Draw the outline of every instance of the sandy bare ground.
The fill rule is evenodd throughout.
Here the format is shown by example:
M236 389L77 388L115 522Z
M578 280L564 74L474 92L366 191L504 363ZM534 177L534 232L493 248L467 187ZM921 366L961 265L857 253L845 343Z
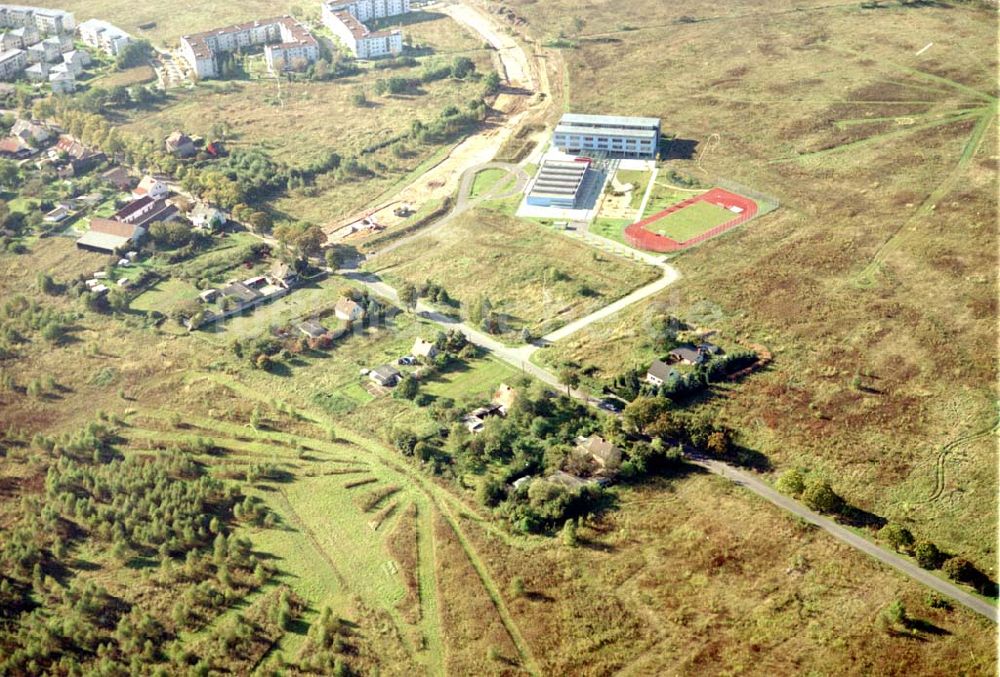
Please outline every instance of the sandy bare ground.
M417 208L427 201L443 199L455 193L462 175L467 169L490 162L496 152L519 127L532 106L547 106L548 96L532 104L535 91L532 65L526 52L490 17L466 5L442 5L434 8L449 15L458 23L496 48L502 68L499 72L506 86L495 102L493 118L480 131L457 144L443 160L386 201L345 218L325 225L324 230L328 235L347 225L367 218L390 229L404 220L392 213L398 205L405 204Z

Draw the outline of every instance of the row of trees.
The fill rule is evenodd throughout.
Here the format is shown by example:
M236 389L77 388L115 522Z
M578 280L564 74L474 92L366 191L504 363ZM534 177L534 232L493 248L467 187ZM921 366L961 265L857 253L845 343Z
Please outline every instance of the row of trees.
M952 580L970 585L982 594L996 597L998 585L966 558L945 553L934 543L928 540L918 540L907 527L896 522L888 522L878 532L879 537L897 551L912 556L923 569L940 569ZM782 492L800 499L810 508L819 512L840 516L849 510L849 506L834 490L828 480L817 476L806 477L799 469L792 468L782 473L775 486Z

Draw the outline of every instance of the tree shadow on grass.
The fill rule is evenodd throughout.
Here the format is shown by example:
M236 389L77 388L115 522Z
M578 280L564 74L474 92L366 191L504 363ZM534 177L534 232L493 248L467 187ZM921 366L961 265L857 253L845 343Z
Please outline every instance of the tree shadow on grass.
M907 628L915 632L938 636L947 636L953 633L932 623L924 619L914 618L909 618L905 623Z
M849 526L861 528L868 527L875 529L879 529L886 525L888 520L881 516L866 510L850 505L846 505L840 513L838 517L838 521Z

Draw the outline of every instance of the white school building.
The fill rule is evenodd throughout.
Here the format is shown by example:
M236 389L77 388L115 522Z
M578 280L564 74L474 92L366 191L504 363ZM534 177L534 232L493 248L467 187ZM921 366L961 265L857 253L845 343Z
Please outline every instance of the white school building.
M552 139L553 145L563 152L575 155L599 153L609 157L647 159L655 159L659 141L661 122L659 118L572 114L564 114L556 127Z

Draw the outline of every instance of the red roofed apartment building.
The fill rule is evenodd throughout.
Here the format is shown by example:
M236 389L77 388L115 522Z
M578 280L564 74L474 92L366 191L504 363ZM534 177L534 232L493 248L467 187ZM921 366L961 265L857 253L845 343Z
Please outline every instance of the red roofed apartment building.
M214 78L220 75L219 57L237 50L257 45L264 45L265 59L271 72L296 69L315 62L319 57L319 48L317 40L304 26L291 16L284 16L241 24L181 37L181 52L199 78Z

